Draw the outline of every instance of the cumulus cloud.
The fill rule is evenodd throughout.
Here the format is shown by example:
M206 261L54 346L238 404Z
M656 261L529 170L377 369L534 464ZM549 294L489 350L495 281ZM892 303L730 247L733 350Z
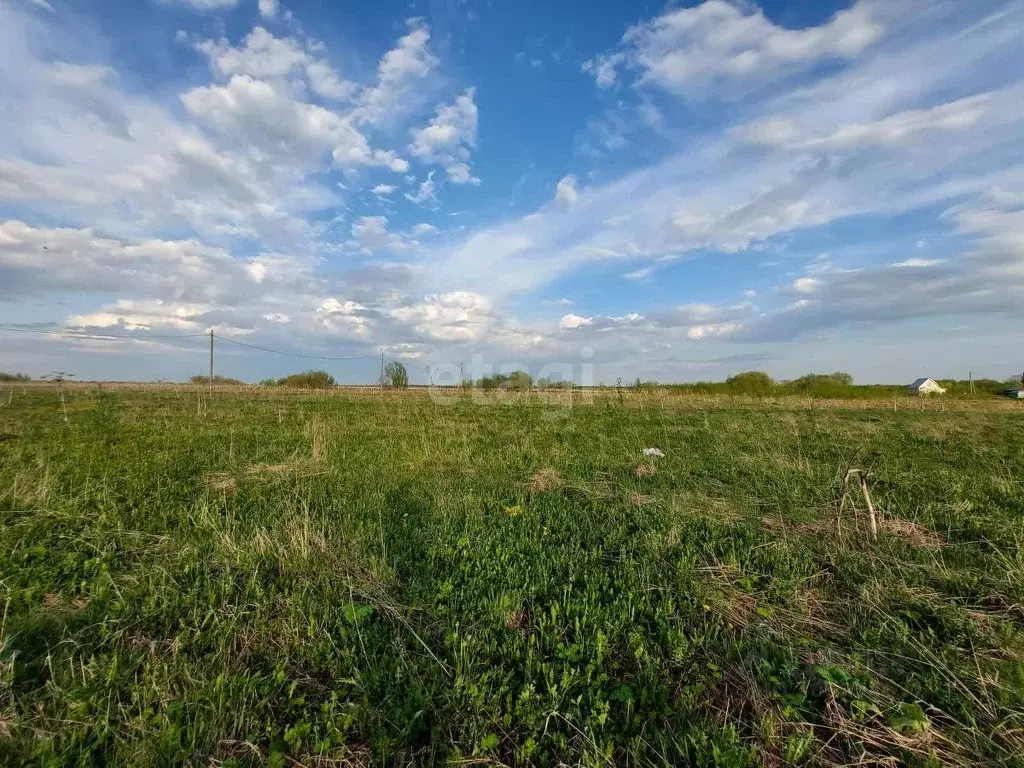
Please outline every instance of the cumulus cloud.
M378 83L362 93L356 114L357 120L376 125L386 123L408 110L419 101L414 92L416 84L428 75L439 63L437 58L429 49L430 32L426 26L417 21L411 21L410 31L399 40L396 47L387 52L378 63Z
M468 341L478 339L500 323L488 299L477 293L465 291L456 291L438 295L427 296L422 302L394 309L391 313L392 317L411 325L419 332L432 339L443 341Z
M327 62L313 53L310 46L301 44L292 37L277 37L262 27L255 27L244 39L241 45L234 46L226 39L200 41L195 45L196 49L208 58L213 73L224 78L245 74L257 79L286 79L294 85L301 86L307 85L317 94L328 99L343 100L353 95L357 87L354 83L343 80Z
M468 163L472 149L477 142L478 118L478 109L474 101L474 89L469 87L453 103L438 105L434 116L427 125L412 132L413 140L408 149L412 155L427 163L445 165L449 179L455 183L479 183L479 179L472 176Z
M368 254L378 251L385 250L392 252L403 252L419 244L412 237L388 231L388 220L387 216L378 216L363 216L358 218L351 227L351 233L354 244Z
M243 137L249 146L260 149L266 156L278 158L285 162L299 158L305 164L317 163L328 151L338 167L382 166L400 174L408 169L408 163L393 151L371 148L368 139L353 124L350 118L320 106L296 100L288 87L272 81L258 80L248 75L233 75L227 84L196 87L182 95L182 101L188 113L227 136Z

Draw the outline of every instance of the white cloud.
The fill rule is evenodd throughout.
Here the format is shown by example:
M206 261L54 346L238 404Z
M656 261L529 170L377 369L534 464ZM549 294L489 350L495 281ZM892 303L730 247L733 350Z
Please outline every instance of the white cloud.
M268 20L276 19L279 11L279 4L278 0L258 0L258 9L261 17Z
M980 94L926 109L907 110L867 123L847 123L824 135L814 136L805 134L792 122L784 118L774 117L758 121L741 129L737 134L748 143L783 147L796 150L821 149L848 149L872 145L891 145L917 138L923 133L963 131L973 127L984 114L985 105L991 100L991 94Z
M448 178L452 183L459 184L471 184L475 186L479 186L481 182L480 178L472 175L469 165L465 163L453 163L446 168Z
M435 191L436 185L433 179L434 174L432 170L425 180L418 185L417 192L414 194L405 193L404 197L411 202L419 204L436 201L436 196Z
M640 280L648 277L653 273L653 268L649 267L644 267L624 274L624 278L631 280Z
M593 318L590 318L570 313L561 317L559 321L559 328L565 330L574 330L589 325L593 322Z
M332 297L322 302L316 309L316 314L320 324L323 328L340 335L358 339L364 339L368 337L371 325L370 319L364 314L367 308L360 303L350 300L341 301L336 298Z
M488 299L477 293L465 291L455 291L439 295L429 295L420 303L394 309L391 313L392 317L411 325L419 332L432 339L444 341L468 341L483 337L497 326L499 322Z
M614 87L619 81L617 67L625 60L625 56L620 53L605 55L599 55L584 62L581 69L584 73L592 74L598 86L605 89Z
M416 83L426 77L439 63L429 48L430 33L427 27L417 22L410 22L411 30L399 40L397 46L384 55L378 64L378 81L376 86L366 89L361 96L356 116L361 121L373 124L383 124L408 111L419 101L414 91Z
M236 75L248 75L257 79L286 79L298 86L306 82L315 93L328 99L343 100L353 96L356 90L356 84L344 80L333 70L329 64L295 39L277 37L262 27L256 26L245 38L241 46L233 46L227 39L199 41L195 48L207 57L212 71L219 76L227 78Z
M892 263L890 266L900 268L911 268L932 267L944 263L944 259L934 259L912 258L900 262Z
M434 116L427 125L412 132L413 140L409 147L410 153L424 162L446 166L449 178L455 183L479 183L479 179L472 176L468 164L471 152L477 141L478 121L478 109L474 100L474 88L469 88L457 97L453 103L438 105Z
M385 196L389 195L395 191L395 187L396 186L382 183L377 185L372 188L371 192L376 195L381 196Z
M355 84L341 79L329 65L321 61L312 61L306 65L306 73L309 84L313 91L324 98L339 101L347 100L353 96L356 90Z
M803 277L796 280L793 285L793 289L798 293L807 294L813 293L819 288L822 283L819 279Z
M412 229L412 234L415 236L421 236L427 234L431 234L437 231L436 227L428 223L421 223L416 224Z
M690 97L722 96L722 89L771 81L779 76L827 58L849 59L877 41L885 31L875 3L864 0L838 13L822 25L800 29L787 29L769 21L759 8L734 4L720 0L706 0L700 5L672 10L650 21L637 24L625 33L618 53L595 57L584 65L584 70L593 73L600 87L610 87L618 81L618 68L624 66L639 71L639 83L656 85L674 93Z
M389 232L387 227L388 223L388 217L381 215L376 216L360 216L351 227L351 235L356 244L367 253L385 250L396 252L407 250L414 242L397 233Z
M54 13L55 11L53 7L48 0L29 0L33 5L49 12Z
M576 180L575 176L570 174L562 178L558 183L556 187L555 201L557 205L566 208L572 207L577 202L579 195L576 189Z
M268 156L288 162L296 159L306 164L318 163L329 151L337 167L382 166L399 173L408 170L408 163L390 150L372 149L366 137L353 126L350 118L322 107L297 100L285 85L272 81L258 80L248 75L233 75L225 86L212 85L195 88L182 94L182 101L188 113L228 136L239 137Z
M166 302L161 300L145 301L119 299L115 303L95 312L71 315L67 320L67 325L75 327L108 328L117 326L129 330L149 330L155 327L174 329L181 331L203 331L202 318L214 308L208 304Z

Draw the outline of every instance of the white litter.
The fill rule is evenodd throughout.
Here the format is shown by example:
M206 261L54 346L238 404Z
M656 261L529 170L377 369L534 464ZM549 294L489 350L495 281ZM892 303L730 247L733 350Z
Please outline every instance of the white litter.
M648 456L660 457L664 457L666 455L660 449L653 447L651 448L646 448L642 450L643 455Z

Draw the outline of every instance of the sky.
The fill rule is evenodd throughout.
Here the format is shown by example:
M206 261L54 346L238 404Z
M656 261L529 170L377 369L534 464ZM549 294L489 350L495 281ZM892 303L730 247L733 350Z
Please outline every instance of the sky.
M217 335L217 372L253 381L322 366L343 383L375 380L381 355L405 363L414 382L452 383L458 376L524 369L535 375L603 382L715 380L756 368L783 380L811 372L848 371L860 382L908 382L919 376L1006 378L1024 368L1019 324L1024 296L1024 8L1020 0L894 0L661 3L428 0L332 3L285 0L0 0L0 369L39 375L62 369L82 379L181 380L206 370L210 329Z

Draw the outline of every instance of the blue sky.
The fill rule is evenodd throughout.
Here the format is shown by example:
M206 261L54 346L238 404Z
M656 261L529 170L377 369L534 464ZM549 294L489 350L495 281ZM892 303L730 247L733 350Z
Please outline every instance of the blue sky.
M600 381L718 379L754 367L784 379L812 371L848 370L860 381L908 381L920 375L1006 377L1022 368L1016 322L1024 301L1024 59L1019 54L1024 5L1004 0L860 0L856 2L506 3L465 0L336 4L274 0L0 0L0 325L65 332L64 336L0 331L0 369L73 371L81 378L182 379L204 368L202 338L154 338L157 334L203 334L310 355L386 356L407 362L414 380L442 379L462 363L474 370L590 364ZM255 380L301 367L300 361L223 344L221 372ZM328 364L340 381L366 381L376 374L372 360ZM117 335L117 340L69 338L76 333Z

